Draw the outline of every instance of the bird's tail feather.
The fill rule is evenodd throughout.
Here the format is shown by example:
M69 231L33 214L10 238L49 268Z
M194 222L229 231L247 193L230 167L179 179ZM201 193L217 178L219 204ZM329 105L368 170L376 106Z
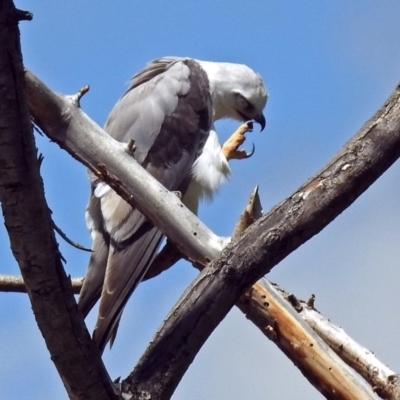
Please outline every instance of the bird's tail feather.
M78 307L85 319L91 310L100 297L103 285L107 264L109 248L109 244L104 236L99 232L94 236L93 249L83 284L78 301Z
M138 236L132 244L123 249L116 249L111 246L108 261L108 265L102 292L97 323L93 334L93 338L102 353L108 341L112 344L115 338L122 312L129 298L148 270L160 244L163 238L163 234L149 222L145 221L138 233Z

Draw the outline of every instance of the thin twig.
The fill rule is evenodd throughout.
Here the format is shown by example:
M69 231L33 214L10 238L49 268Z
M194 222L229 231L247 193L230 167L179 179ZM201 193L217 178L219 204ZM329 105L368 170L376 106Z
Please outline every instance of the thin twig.
M89 248L85 247L82 245L76 242L71 240L56 224L53 220L53 227L56 232L69 244L74 247L80 250L87 251L87 252L91 252L93 251Z

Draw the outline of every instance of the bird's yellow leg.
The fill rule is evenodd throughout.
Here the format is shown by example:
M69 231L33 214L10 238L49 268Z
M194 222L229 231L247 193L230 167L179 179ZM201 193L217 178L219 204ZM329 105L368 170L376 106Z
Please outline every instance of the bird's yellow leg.
M239 126L239 127L229 138L223 145L222 150L227 160L236 159L242 159L250 157L254 151L254 144L252 152L248 153L244 150L238 148L242 145L246 139L245 134L247 132L252 131L253 127L252 121L248 121Z

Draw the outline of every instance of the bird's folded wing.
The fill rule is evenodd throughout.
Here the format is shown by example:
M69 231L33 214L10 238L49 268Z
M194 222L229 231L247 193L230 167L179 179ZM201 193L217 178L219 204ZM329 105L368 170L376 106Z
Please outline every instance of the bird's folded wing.
M135 235L135 241L132 245L119 249L111 245L104 285L101 297L101 301L99 309L99 315L93 337L99 348L103 350L106 344L115 333L119 319L127 300L138 285L151 262L164 235L159 230L150 223L145 221ZM132 264L137 267L131 268Z
M174 60L168 63L156 61L153 66L147 67L143 73L136 76L131 87L118 102L111 113L105 127L106 131L118 141L127 142L131 139L135 140L136 147L134 158L169 190L185 191L190 180L190 173L192 165L201 152L208 135L212 117L210 96L207 76L194 60ZM129 297L148 269L163 236L139 211L133 208L104 183L99 183L92 194L100 200L100 217L97 211L91 213L92 217L101 221L92 222L91 226L97 229L103 228L109 238L108 258L104 261L104 253L101 246L101 261L93 256L88 268L88 276L92 276L92 269L104 275L103 266L107 264L101 298L98 319L94 335L99 348L103 349L108 340L114 336L121 313ZM90 293L97 296L98 287ZM90 305L94 302L87 301Z

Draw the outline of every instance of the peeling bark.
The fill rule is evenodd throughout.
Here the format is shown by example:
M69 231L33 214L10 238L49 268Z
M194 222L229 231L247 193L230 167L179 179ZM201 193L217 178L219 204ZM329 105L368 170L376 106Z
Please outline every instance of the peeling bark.
M325 398L334 400L339 399L378 399L370 385L355 371L339 358L319 336L315 334L305 322L298 318L297 313L268 281L264 279L253 286L252 290L247 292L240 300L238 305L248 318L254 322L265 335L279 347L283 352L299 369L307 380L323 394ZM258 304L258 308L248 306L250 300Z

